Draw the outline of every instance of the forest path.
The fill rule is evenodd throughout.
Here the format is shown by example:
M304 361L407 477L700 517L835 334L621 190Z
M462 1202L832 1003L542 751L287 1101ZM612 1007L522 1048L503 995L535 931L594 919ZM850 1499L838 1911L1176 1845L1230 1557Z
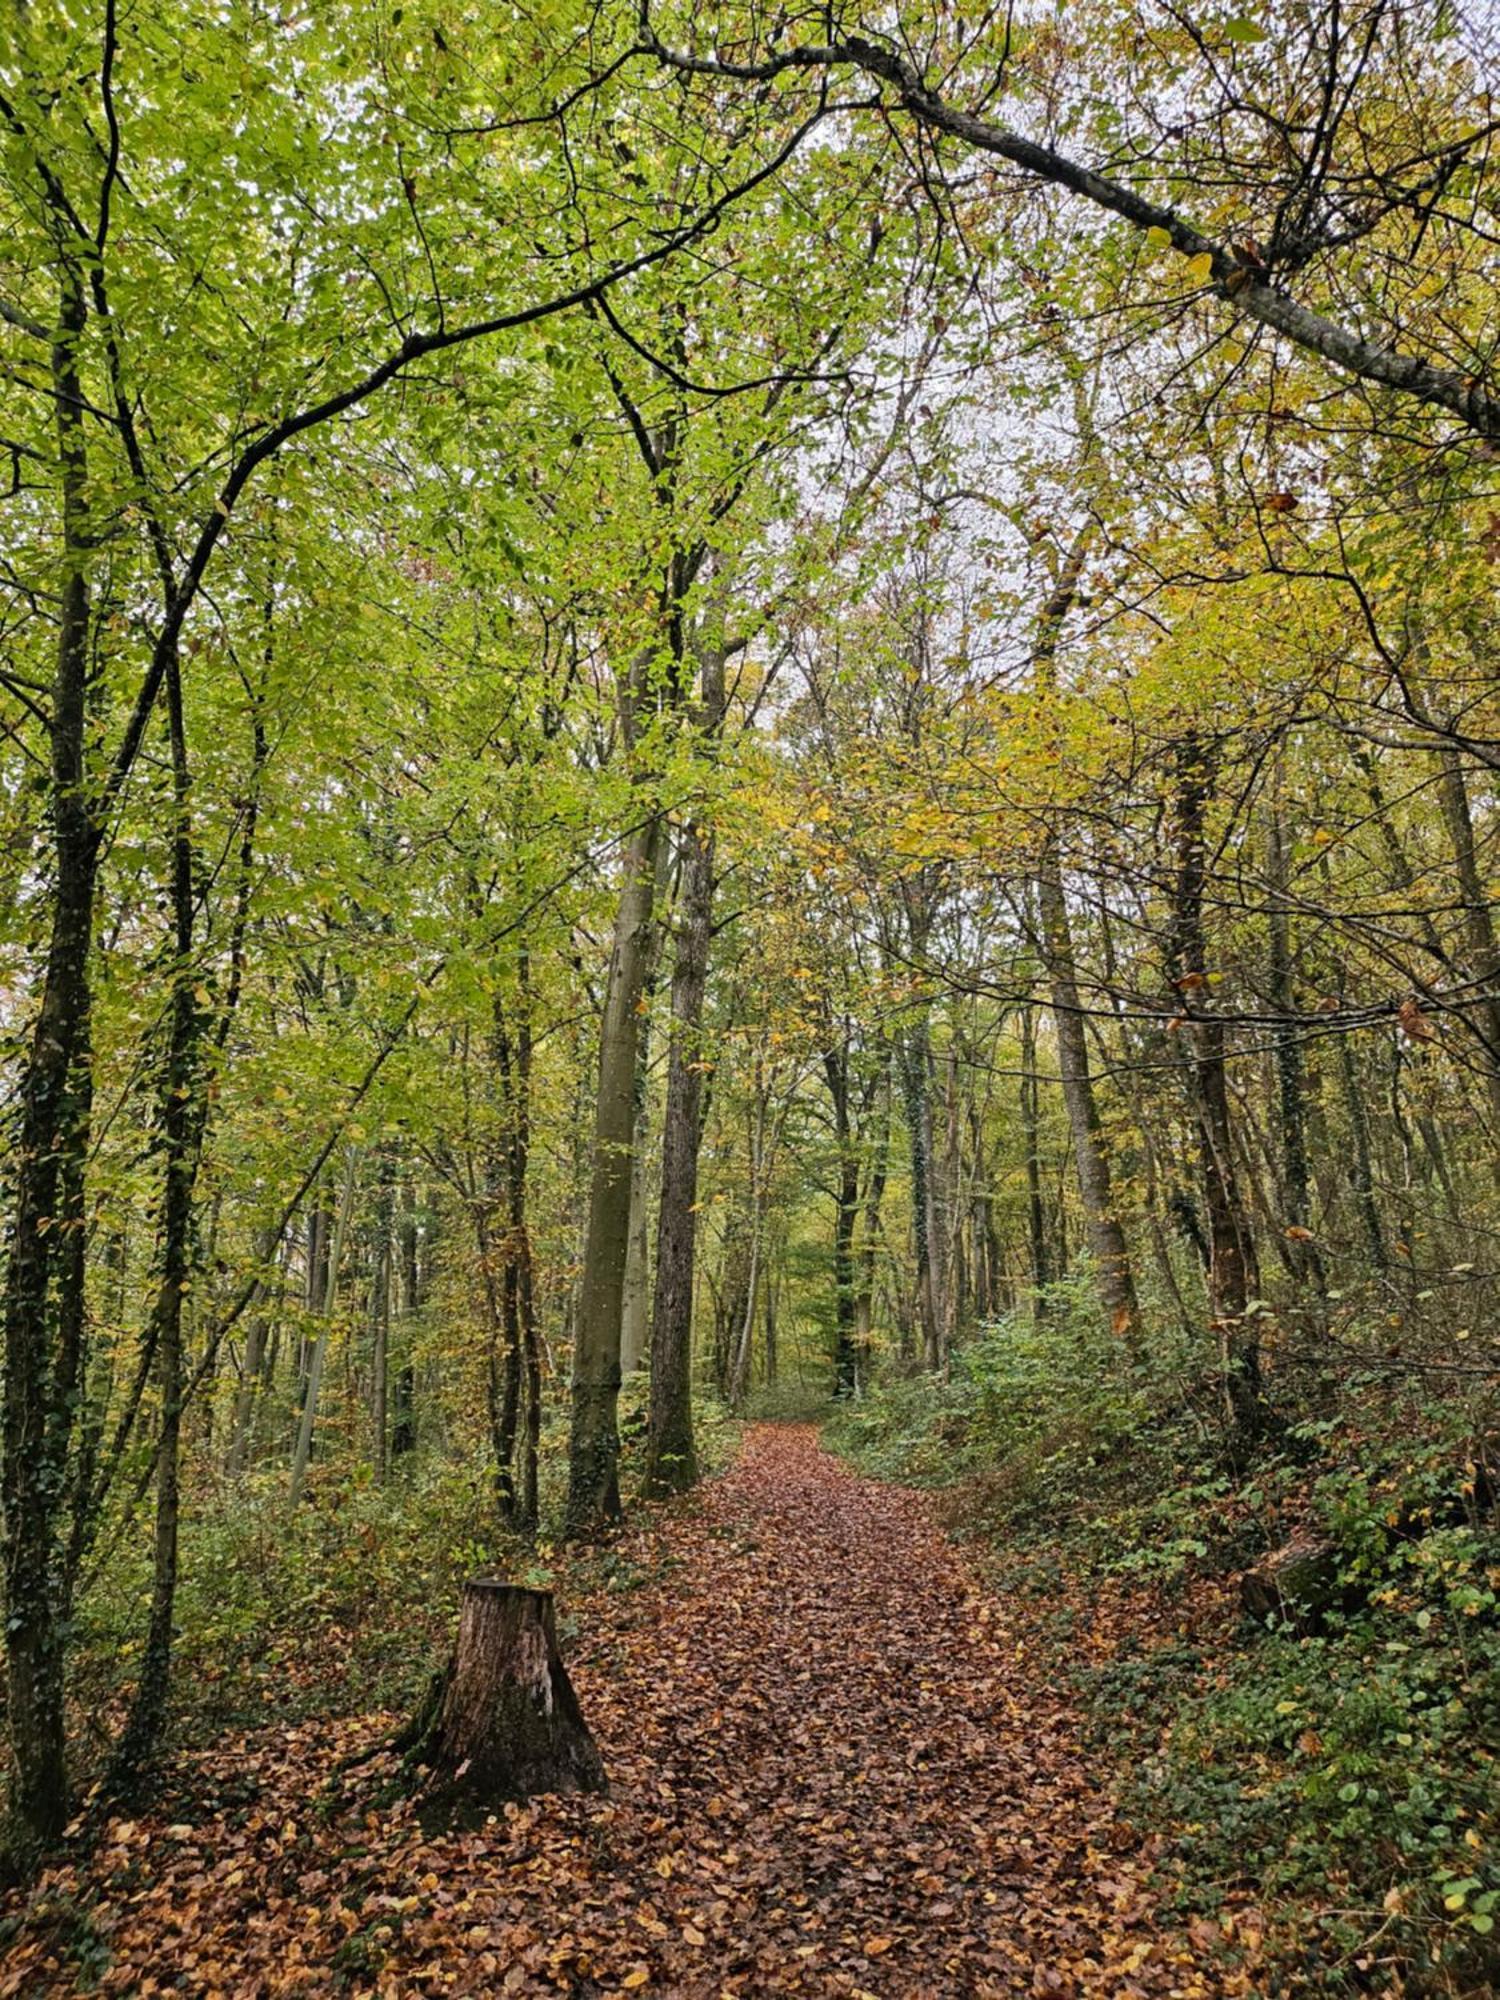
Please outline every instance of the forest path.
M1144 1884L1149 1862L1094 1785L1077 1727L1028 1640L1028 1608L986 1595L938 1528L922 1496L857 1477L802 1427L755 1426L731 1470L653 1524L623 1536L613 1556L613 1587L574 1605L573 1677L612 1776L610 1799L537 1799L472 1832L427 1839L406 1806L378 1806L365 1779L317 1804L337 1758L389 1729L389 1719L263 1731L193 1760L175 1810L194 1800L192 1821L116 1827L90 1867L61 1871L44 1890L53 1908L86 1909L105 1991L139 1994L509 1994L747 1996L1221 1995L1254 1989L1211 1965L1160 1921ZM29 1925L0 1967L0 1994L72 1991L78 1920Z

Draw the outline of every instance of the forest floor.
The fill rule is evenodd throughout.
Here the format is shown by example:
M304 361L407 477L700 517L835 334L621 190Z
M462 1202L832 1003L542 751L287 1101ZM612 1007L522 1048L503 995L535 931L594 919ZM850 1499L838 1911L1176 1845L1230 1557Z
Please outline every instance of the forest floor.
M1180 1932L1152 1899L1153 1847L1116 1819L1024 1604L989 1595L943 1535L922 1496L861 1478L822 1449L811 1427L752 1426L734 1465L691 1500L658 1511L619 1538L588 1595L563 1600L569 1667L611 1774L608 1799L543 1799L506 1810L476 1830L429 1838L405 1802L390 1803L391 1757L339 1770L392 1731L390 1715L264 1727L180 1757L152 1816L113 1823L9 1912L0 1994L509 1994L749 1996L1223 1995L1258 1993L1256 1917Z

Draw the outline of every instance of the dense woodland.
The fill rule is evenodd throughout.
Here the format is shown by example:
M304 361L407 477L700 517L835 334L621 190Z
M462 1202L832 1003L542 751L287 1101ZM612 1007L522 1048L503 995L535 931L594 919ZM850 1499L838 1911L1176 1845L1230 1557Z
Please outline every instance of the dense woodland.
M182 1755L249 1721L409 1709L476 1570L608 1593L738 1449L744 1419L812 1422L866 1473L942 1489L942 1514L1066 1679L1091 1774L1168 1864L1162 1924L1192 1923L1206 1991L1490 1992L1500 1887L1500 1410L1500 365L1497 32L1484 0L896 0L888 6L385 0L7 0L0 18L0 1081L5 1103L3 1477L11 1984L25 1994L108 1981L108 1890L86 1857L169 1789L192 1820ZM648 1984L618 1970L382 1975L382 1944L288 1985L200 1981L159 1945L152 1991L610 1991ZM1138 1992L1118 1966L1055 1987L898 1972L883 1932L842 1986L717 1979L705 1991Z

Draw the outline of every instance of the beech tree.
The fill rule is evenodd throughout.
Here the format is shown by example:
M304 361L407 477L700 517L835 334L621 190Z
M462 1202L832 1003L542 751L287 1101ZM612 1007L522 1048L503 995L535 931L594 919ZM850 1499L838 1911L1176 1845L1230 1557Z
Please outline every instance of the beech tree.
M1186 1412L1229 1482L1378 1382L1489 1380L1485 1232L1500 1224L1500 936L1495 917L1494 121L1475 28L1414 0L1203 13L1124 0L1026 20L960 9L605 8L552 0L522 16L339 4L305 15L38 5L1 22L0 1077L5 1099L3 1496L11 1862L29 1870L71 1823L83 1779L114 1801L146 1795L203 1646L201 1596L246 1521L291 1575L363 1508L372 1538L442 1505L444 1554L514 1574L553 1688L566 1685L534 1571L719 1463L730 1419L903 1393L928 1410L1024 1402L1036 1356L1077 1429L1121 1410L1119 1457ZM71 1721L77 1661L109 1744ZM469 1636L502 1599L477 1580Z

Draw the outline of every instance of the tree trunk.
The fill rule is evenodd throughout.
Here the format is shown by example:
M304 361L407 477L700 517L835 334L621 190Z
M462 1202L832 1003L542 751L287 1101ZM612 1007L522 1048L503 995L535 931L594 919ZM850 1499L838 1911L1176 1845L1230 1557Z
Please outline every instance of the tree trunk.
M394 1393L394 1418L390 1445L392 1459L412 1453L416 1448L415 1367L410 1354L414 1323L421 1307L421 1272L415 1186L408 1179L403 1188L398 1236L400 1283L400 1305L405 1355L396 1377Z
M1340 1080L1350 1129L1352 1189L1373 1269L1382 1275L1390 1268L1379 1206L1376 1199L1371 1137L1364 1095L1355 1067L1351 1036L1344 1034L1339 1037Z
M1446 748L1440 752L1439 799L1453 854L1455 873L1462 903L1467 964L1475 1004L1459 1010L1459 1016L1481 1047L1483 1075L1491 1114L1491 1156L1493 1169L1500 1175L1500 947L1497 943L1491 901L1482 876L1475 838L1472 812L1462 762L1457 752Z
M159 1375L161 1411L157 1453L152 1602L135 1697L112 1764L111 1784L123 1797L135 1793L156 1751L165 1726L169 1693L178 1559L181 1420L185 1377L183 1315L192 1280L194 1196L209 1112L209 1082L201 1057L208 1015L199 1002L193 950L196 889L186 745L179 665L174 653L167 664L166 691L174 787L174 827L171 898L174 927L174 964L168 1052L162 1084L161 1115L164 1178L159 1279L145 1341Z
M1269 932L1269 988L1271 1001L1281 1019L1276 1028L1274 1054L1278 1095L1284 1222L1294 1272L1320 1299L1327 1287L1321 1257L1310 1231L1311 1204L1302 1051L1298 1030L1292 1019L1295 1003L1289 906L1289 869L1279 801L1272 806L1268 822Z
M649 1201L646 1154L650 1136L647 1109L643 1097L637 1108L633 1141L630 1195L630 1214L621 1323L621 1375L635 1374L645 1363L649 1342L650 1304L649 1228Z
M649 1345L651 1298L649 1227L650 1213L648 1162L650 1141L649 1076L653 1005L655 997L662 930L661 922L653 922L649 930L638 1039L630 1187L630 1209L621 1315L621 1375L635 1374L645 1363ZM655 905L663 906L668 888L670 842L663 836L658 846L654 892Z
M617 1416L621 1371L620 1338L630 1207L631 1164L641 1003L648 961L657 857L662 834L661 816L654 811L626 845L601 1032L589 1209L574 1345L566 1532L571 1538L591 1535L621 1519L618 1473L619 1442Z
M942 1366L941 1325L933 1256L933 1212L929 1054L928 1028L925 1018L902 1039L899 1056L909 1145L916 1301L923 1365L934 1373Z
M884 1050L881 1070L875 1081L873 1137L867 1162L863 1204L862 1236L857 1255L854 1306L854 1328L856 1383L869 1372L874 1321L875 1280L880 1239L882 1209L889 1162L891 1112L889 1050Z
M852 1397L857 1390L855 1241L859 1210L859 1162L850 1112L850 1051L846 1021L839 1046L824 1050L823 1068L833 1110L836 1158L833 1258L835 1333L833 1393L838 1398Z
M1022 1008L1021 1023L1022 1074L1020 1081L1020 1103L1027 1186L1028 1244L1034 1323L1040 1324L1046 1313L1045 1289L1050 1280L1047 1251L1046 1217L1042 1183L1039 1141L1039 1084L1036 1065L1036 1031L1033 1010L1029 1004Z
M373 1482L378 1486L385 1484L389 1458L389 1342L391 1319L391 1224L392 1193L388 1181L382 1188L377 1209L376 1240L373 1251L371 1311L371 1445Z
M247 1332L240 1379L235 1396L225 1470L232 1477L243 1473L253 1453L256 1429L256 1416L264 1390L264 1381L273 1302L280 1280L275 1268L281 1257L282 1246L279 1234L273 1227L259 1236L256 1247L259 1263L272 1269L272 1275L261 1279Z
M1112 1177L1090 1071L1085 1021L1081 1005L1059 844L1054 831L1044 844L1037 880L1042 955L1050 983L1063 1096L1071 1134L1076 1171L1101 1301L1113 1332L1135 1350L1141 1346L1142 1334L1131 1263L1124 1231L1114 1207ZM1062 628L1075 598L1089 544L1090 527L1076 535L1056 587L1040 612L1033 658L1040 692L1050 695L1055 689L1055 661Z
M769 1086L765 1082L760 1062L756 1066L756 1096L748 1131L749 1232L749 1259L744 1294L732 1340L728 1398L732 1408L741 1409L749 1392L752 1374L753 1336L762 1267L762 1247L768 1198L767 1131Z
M1049 976L1062 1091L1070 1128L1076 1172L1101 1301L1113 1332L1132 1348L1140 1347L1142 1336L1132 1268L1124 1231L1114 1206L1112 1177L1092 1080L1086 1034L1059 858L1055 843L1049 839L1038 874L1038 898L1044 950Z
M1258 1328L1247 1310L1260 1285L1253 1235L1237 1180L1226 1068L1226 1032L1209 995L1202 907L1207 865L1206 809L1211 779L1211 755L1196 737L1187 737L1177 748L1175 801L1177 859L1170 974L1190 1039L1189 1073L1199 1130L1202 1184L1208 1221L1210 1310L1218 1337L1226 1409L1233 1429L1242 1436L1252 1436L1264 1421Z
M663 1125L656 1270L651 1329L651 1370L645 1486L654 1497L688 1489L698 1477L692 1418L691 1373L698 1165L702 1128L703 1074L701 1029L711 943L714 884L714 842L710 832L691 825L685 830L671 999L671 1034Z
M4 1305L4 1512L8 1721L12 1762L10 1804L13 1844L22 1860L60 1835L68 1814L64 1710L65 1639L58 1542L70 1440L83 1364L86 1173L92 1120L91 947L99 846L86 788L91 610L87 569L91 550L79 357L86 312L81 274L71 259L64 260L60 320L51 358L62 485L63 566L58 603L58 653L51 708L50 806L54 857L50 935L38 1013L17 1091L8 1264Z
M705 1113L702 1024L713 932L712 919L715 884L715 842L711 828L691 822L684 828L677 917L677 940L670 996L670 1043L663 1123L655 1273L650 1334L650 1392L644 1490L657 1496L688 1489L698 1477L692 1415L692 1324L695 1288L698 1161ZM720 631L711 630L694 641L699 673L699 734L706 749L713 750L724 722L726 652Z
M293 1456L287 1505L294 1511L301 1501L312 1450L314 1428L343 1251L352 1208L357 1177L358 1149L352 1146L347 1151L344 1186L331 1234L317 1331L312 1345L304 1400Z
M581 1711L558 1649L552 1594L481 1577L464 1584L456 1646L445 1673L439 1677L402 1740L428 1806L446 1818L543 1793L593 1793L608 1789L603 1763Z

